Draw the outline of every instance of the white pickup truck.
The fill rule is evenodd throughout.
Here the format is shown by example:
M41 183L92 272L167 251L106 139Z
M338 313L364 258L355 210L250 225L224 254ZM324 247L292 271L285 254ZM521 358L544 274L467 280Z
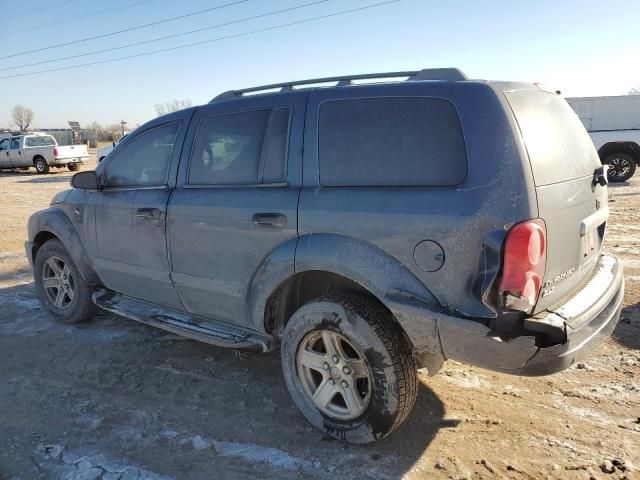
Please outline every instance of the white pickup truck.
M566 99L583 123L589 134L599 154L602 163L609 165L608 174L609 179L614 182L621 182L629 180L634 174L640 161L640 95L626 95L624 96L592 97L566 98Z
M53 136L39 133L30 133L26 134L0 136L0 169L27 169L33 166L39 174L47 174L51 167L66 167L72 171L78 170L79 166L88 159L89 155L86 145L79 145L59 146Z

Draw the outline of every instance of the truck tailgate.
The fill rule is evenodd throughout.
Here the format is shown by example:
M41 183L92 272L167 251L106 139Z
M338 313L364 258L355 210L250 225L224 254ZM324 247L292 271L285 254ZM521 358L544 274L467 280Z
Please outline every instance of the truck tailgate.
M71 145L67 146L56 146L57 155L55 157L56 159L79 158L88 157L88 151L86 145Z

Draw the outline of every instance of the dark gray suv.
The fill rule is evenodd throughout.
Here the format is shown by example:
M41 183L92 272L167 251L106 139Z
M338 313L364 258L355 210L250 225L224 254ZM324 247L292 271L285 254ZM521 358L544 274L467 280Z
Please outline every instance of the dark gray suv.
M125 138L95 171L75 174L71 189L56 195L49 208L30 217L26 252L33 265L38 294L54 316L69 323L91 319L97 307L214 345L265 352L280 347L284 377L295 402L309 422L333 437L360 444L385 437L409 415L417 393L417 366L436 374L446 358L516 375L543 375L565 369L611 333L618 321L624 290L621 264L614 256L600 254L608 217L606 173L584 128L562 96L539 85L469 80L456 68L309 80L224 93L205 105L156 118ZM403 75L408 81L382 82Z

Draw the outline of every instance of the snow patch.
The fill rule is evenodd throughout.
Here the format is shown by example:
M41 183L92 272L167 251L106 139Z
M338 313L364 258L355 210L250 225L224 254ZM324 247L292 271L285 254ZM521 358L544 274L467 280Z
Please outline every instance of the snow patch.
M117 480L131 479L144 480L171 480L171 478L122 461L111 459L102 454L87 451L68 449L62 445L55 444L51 445L41 445L36 448L35 455L39 468L47 473L47 478L65 480L77 479L90 480L104 479Z
M262 446L251 443L247 443L217 440L204 438L200 435L196 435L183 440L179 443L191 443L194 449L199 450L203 450L213 447L217 454L226 457L236 457L254 463L267 464L288 470L309 469L317 470L323 468L318 460L314 461L294 456L283 450L275 448Z
M11 303L16 306L32 310L38 309L42 308L42 304L37 298L29 297L23 297L19 295L12 295L14 296L5 297L2 303L6 302Z

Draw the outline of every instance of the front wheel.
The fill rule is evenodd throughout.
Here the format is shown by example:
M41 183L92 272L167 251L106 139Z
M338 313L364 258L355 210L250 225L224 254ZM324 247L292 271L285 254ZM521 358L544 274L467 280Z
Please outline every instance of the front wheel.
M40 157L39 157L35 159L34 163L37 173L42 174L46 174L50 171L50 167L44 158Z
M53 239L46 242L37 252L34 264L34 275L36 291L41 301L58 320L67 323L77 323L88 320L94 317L97 311L97 307L92 300L92 289L85 281L65 248L59 240Z
M609 180L613 182L623 182L629 180L634 174L636 170L636 160L631 156L624 153L616 153L609 155L604 159L603 163L608 165L609 167L607 174Z
M401 424L410 413L416 398L418 381L410 344L390 313L382 306L368 298L356 295L343 295L312 301L296 311L287 324L283 335L281 357L283 372L288 389L299 409L312 425L334 438L357 444L368 443L385 437Z

